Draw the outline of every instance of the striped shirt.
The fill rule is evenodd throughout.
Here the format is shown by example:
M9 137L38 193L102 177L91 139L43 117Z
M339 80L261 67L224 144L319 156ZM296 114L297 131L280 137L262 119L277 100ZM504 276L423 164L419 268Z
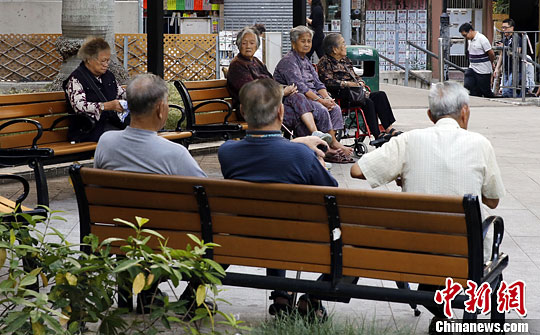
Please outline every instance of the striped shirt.
M492 74L492 64L490 60L487 52L492 49L491 45L489 41L484 35L477 31L475 36L469 43L468 50L469 54L470 68L475 72L479 74Z

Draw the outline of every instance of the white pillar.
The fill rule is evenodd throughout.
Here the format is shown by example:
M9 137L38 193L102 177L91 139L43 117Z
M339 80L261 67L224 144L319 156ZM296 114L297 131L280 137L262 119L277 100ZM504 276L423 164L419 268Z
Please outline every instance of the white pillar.
M351 11L351 0L342 0L341 3L341 33L344 38L347 45L351 45L351 39L352 35L351 30L351 21L350 17Z

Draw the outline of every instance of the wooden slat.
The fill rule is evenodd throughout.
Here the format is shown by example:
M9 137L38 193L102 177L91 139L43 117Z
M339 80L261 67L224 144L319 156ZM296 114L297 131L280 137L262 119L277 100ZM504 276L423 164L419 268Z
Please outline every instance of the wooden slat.
M42 92L34 93L12 94L4 94L0 95L0 106L5 105L18 104L22 104L36 102L45 102L50 101L65 100L65 93L62 91L57 91L53 92Z
M150 209L157 209L180 210L197 212L198 208L197 204L194 198L191 194L187 195L181 194L154 192L149 191L145 192L104 188L88 187L87 185L86 190L87 198L89 205L105 205L131 208Z
M0 213L12 213L16 206L15 202L9 199L2 196L0 196ZM30 211L31 209L23 205L21 207L22 211Z
M430 213L415 211L402 211L367 208L362 208L340 207L339 210L341 221L344 223L383 227L394 228L415 231L439 233L466 234L465 216L461 214Z
M200 90L189 90L190 98L195 106L196 102L209 100L214 99L229 98L230 96L228 91L224 86L219 88L215 88Z
M330 249L329 244L317 243L296 242L256 238L248 238L235 236L219 235L214 235L214 242L222 246L215 249L213 254L218 255L257 258L270 260L305 263L324 265L330 265Z
M16 123L9 126L1 130L0 133L3 135L6 134L29 131L36 131L37 127L32 124L26 123ZM55 115L50 117L45 117L33 118L31 119L35 120L40 123L43 129L49 128L55 120L63 116L64 115ZM60 122L55 128L67 127L69 122L67 119ZM0 126L8 121L0 121Z
M290 220L277 220L266 218L257 218L232 215L221 215L213 214L212 219L213 229L214 233L226 233L234 235L254 236L303 241L329 242L329 232L328 225L325 223L294 221Z
M267 260L255 258L243 257L239 257L219 255L215 255L214 260L220 264L224 264L246 266L264 268L282 269L287 270L311 272L320 273L330 273L330 265L323 265L304 263Z
M447 276L466 278L468 273L468 259L464 257L453 257L404 252L398 252L360 248L355 248L348 246L343 248L343 267L359 268L370 270L388 271L397 272L412 273L424 275Z
M214 80L192 81L187 81L183 82L186 87L188 90L195 89L200 89L226 87L226 79L216 79L218 80Z
M268 218L278 218L310 221L321 222L321 220L327 220L326 208L322 203L318 205L290 203L291 202L268 201L245 199L216 197L211 197L208 201L213 212L230 213L239 215L263 217Z
M348 245L362 247L374 247L384 249L390 249L406 251L427 252L435 254L468 256L467 235L447 235L432 233L421 233L387 229L379 229L347 224L342 224L342 233L343 243Z
M166 230L177 230L200 231L200 217L198 213L194 212L187 212L145 209L137 208L133 208L105 206L89 206L90 218L92 222L110 224L119 224L113 220L119 218L135 223L135 216L146 218L151 220L145 224L146 228L157 230L165 229Z
M222 103L211 103L196 109L195 112L196 114L199 113L215 111L227 111L227 105ZM230 99L222 99L227 101L232 104L232 99L228 98ZM198 103L194 103L194 107L198 105ZM236 116L234 113L230 115L232 116L230 117Z
M286 270L312 272L319 273L330 273L330 266L317 265L313 264L256 259L247 257L236 257L217 255L213 259L222 264L226 264L265 268L282 269ZM435 285L444 285L446 277L421 275L405 273L366 270L360 269L343 267L343 275L348 276L379 279L395 281L401 281L413 283L421 283ZM458 282L465 286L467 282L466 278L453 277L454 281Z
M95 150L97 146L97 142L83 142L77 143L63 142L58 143L49 143L41 146L44 147L50 148L54 150L54 155L55 157L73 154L78 153L89 153L91 156Z
M214 112L210 113L206 113L196 114L195 117L195 123L196 125L217 124L222 124L227 114L227 112Z
M126 239L130 236L135 236L136 232L132 228L116 226L92 225L91 228L91 233L99 237L100 241L113 237ZM155 230L159 233L162 233L167 240L167 246L176 249L186 249L187 244L194 245L194 242L186 235L189 233L201 238L200 234L196 232L182 231L165 231ZM147 245L154 249L159 249L159 241L156 237L152 237ZM115 242L111 245L117 246L121 246L122 242Z
M84 179L88 178L88 182L99 184L102 178L106 178L109 186L114 187L140 189L151 189L157 192L175 192L181 190L187 194L194 185L205 186L208 196L215 196L225 195L232 197L259 199L280 200L285 202L322 203L325 195L337 195L339 205L345 203L349 206L355 206L396 209L456 213L463 213L462 197L455 196L430 195L409 193L343 189L338 188L302 185L278 184L260 184L241 181L216 179L173 176L138 174L128 172L112 171L85 168L81 172ZM341 211L344 206L340 206Z
M19 105L14 105L0 106L0 120L3 120L15 118L26 118L30 117L50 115L59 114L66 114L68 111L68 106L66 101L56 101L54 102L46 102L29 104Z
M171 131L169 132L159 132L158 135L167 139L171 141L188 138L192 136L192 132L188 131L177 132Z
M343 267L343 275L348 276L361 277L395 281L399 281L413 283L419 283L444 286L446 277L437 276L421 275L416 274L395 272L379 271L351 268ZM461 283L465 288L467 285L467 278L453 277L454 281Z
M13 134L8 136L2 137L2 141L0 143L0 148L21 148L30 146L37 132L29 132L31 133ZM49 147L48 144L51 143L63 142L67 142L67 129L60 129L60 130L44 132L42 136L38 141L38 147Z

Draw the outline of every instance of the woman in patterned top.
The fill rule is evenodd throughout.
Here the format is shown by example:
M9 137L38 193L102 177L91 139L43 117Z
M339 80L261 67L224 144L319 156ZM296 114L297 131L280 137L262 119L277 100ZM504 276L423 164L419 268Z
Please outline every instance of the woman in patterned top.
M366 86L363 80L354 71L352 63L348 57L344 38L338 33L327 34L323 41L323 48L326 54L320 60L317 66L320 80L329 88L337 98L346 98L338 93L345 92L344 88L353 87ZM370 92L366 90L367 99L361 102L347 101L349 106L360 106L363 110L371 133L377 138L376 142L372 142L373 145L381 144L392 136L400 135L400 132L391 127L395 120L390 103L385 92L381 91L375 92ZM382 134L379 130L377 117L381 122L385 130Z
M108 70L111 56L111 50L109 45L103 38L90 37L85 40L78 53L78 57L82 59L81 63L63 83L63 88L66 94L66 98L72 107L71 114L83 114L93 120L94 126L90 128L87 118L72 118L68 130L68 138L72 141L86 141L97 142L99 138L105 131L123 129L129 122L129 118L123 122L120 118L125 118L127 106L125 99L126 94L124 89L118 84L113 73Z
M344 128L343 119L340 108L330 96L327 91L325 85L321 82L313 65L306 54L311 50L313 33L307 26L297 26L292 29L290 33L291 42L293 49L283 57L277 65L274 74L274 79L284 85L296 84L298 93L306 96L313 109L312 115L316 121L305 129L298 129L302 132L309 131L308 135L317 130L328 133L332 136L330 147L336 150L338 154L331 157L327 157L327 161L339 163L348 163L353 161L351 156L352 152L352 148L345 146L338 141L335 136L337 130Z

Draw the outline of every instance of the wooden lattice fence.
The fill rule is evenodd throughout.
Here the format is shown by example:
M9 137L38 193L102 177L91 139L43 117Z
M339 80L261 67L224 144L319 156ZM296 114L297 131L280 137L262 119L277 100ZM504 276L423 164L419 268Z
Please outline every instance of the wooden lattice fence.
M55 47L55 43L60 34L0 34L0 81L51 81L58 73L62 59ZM216 78L216 34L164 34L164 74L165 80L203 80ZM147 72L146 39L146 34L117 34L115 40L117 56L119 61L123 65L124 53L124 35L128 41L128 71L130 76Z
M57 34L0 34L0 81L49 81L53 80L59 70L62 59L60 55L55 48L55 41L61 35Z

